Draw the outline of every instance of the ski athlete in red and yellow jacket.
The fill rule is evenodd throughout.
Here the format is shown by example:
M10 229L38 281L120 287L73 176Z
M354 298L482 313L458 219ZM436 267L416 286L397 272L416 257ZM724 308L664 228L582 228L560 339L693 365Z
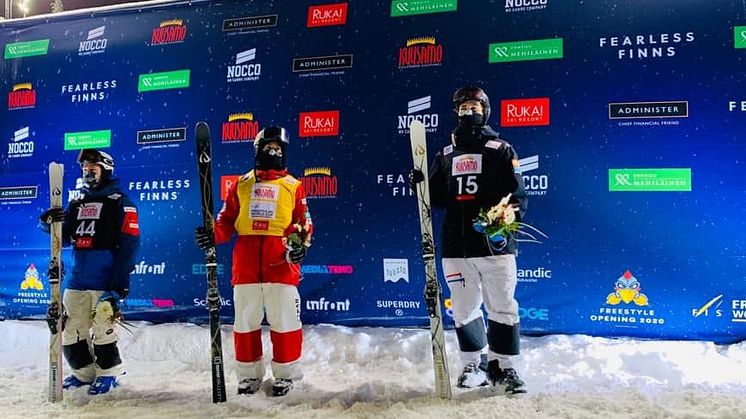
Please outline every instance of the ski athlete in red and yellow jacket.
M298 363L301 355L302 335L300 316L300 299L297 287L301 277L300 266L309 245L313 227L307 208L305 193L300 181L287 172L286 149L289 142L285 128L268 127L259 132L255 140L255 169L244 175L229 189L228 195L215 223L214 239L216 244L228 242L235 232L237 237L233 251L232 279L235 312L234 335L239 394L252 394L260 388L265 372L262 347L261 324L265 314L269 324L273 350L271 367L274 378L272 390L273 396L285 395L292 386L293 381L302 378ZM198 228L197 241L210 241L210 237L201 237ZM296 240L295 246L287 238L293 234Z

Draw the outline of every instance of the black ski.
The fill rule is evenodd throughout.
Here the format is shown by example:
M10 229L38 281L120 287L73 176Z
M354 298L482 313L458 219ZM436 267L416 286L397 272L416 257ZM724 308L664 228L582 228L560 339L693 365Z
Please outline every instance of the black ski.
M215 246L205 251L205 258L207 282L207 307L209 311L209 323L211 343L211 357L212 397L213 403L226 402L226 393L223 363L222 344L220 321L220 311L221 303L217 280L217 256ZM196 126L195 131L197 159L201 194L201 201L203 220L203 226L211 236L214 229L214 217L212 193L211 152L211 141L209 127L205 122L199 122Z

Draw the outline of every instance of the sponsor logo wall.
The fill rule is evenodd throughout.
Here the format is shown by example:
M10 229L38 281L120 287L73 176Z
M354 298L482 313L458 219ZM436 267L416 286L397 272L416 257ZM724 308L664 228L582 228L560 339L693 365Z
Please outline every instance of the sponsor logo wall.
M422 293L424 277L416 199L407 177L412 166L408 126L418 120L426 126L429 163L437 153L449 153L456 121L452 93L467 82L483 86L491 100L490 126L517 151L508 170L522 178L530 205L522 221L541 230L520 238L516 293L524 333L565 333L732 342L746 337L746 288L739 259L746 247L742 181L746 171L742 134L746 126L745 78L739 62L746 59L746 22L739 2L679 2L663 16L655 2L595 1L572 5L553 0L508 0L493 2L422 0L259 2L197 0L154 7L51 17L44 23L32 20L4 22L0 28L2 88L8 102L0 111L2 146L0 160L0 229L8 239L0 242L0 318L44 315L49 237L36 229L38 213L48 203L48 162L64 163L66 202L83 197L76 158L81 148L102 148L113 155L121 188L138 207L142 244L132 272L133 289L125 304L127 319L206 321L204 255L192 244L193 227L201 223L193 128L198 121L209 122L213 151L213 194L216 213L240 177L254 169L254 139L263 128L279 124L288 130L290 143L285 152L290 172L303 186L316 233L302 269L300 312L304 321L367 326L425 326L429 323ZM226 323L232 321L232 244L218 246L218 274ZM492 170L484 152L471 150L456 156L444 175L472 177ZM254 215L275 216L269 200L279 191L258 186ZM453 311L446 284L458 286L469 278L443 276L437 260L446 314ZM438 260L442 249L443 210L435 201L432 210Z

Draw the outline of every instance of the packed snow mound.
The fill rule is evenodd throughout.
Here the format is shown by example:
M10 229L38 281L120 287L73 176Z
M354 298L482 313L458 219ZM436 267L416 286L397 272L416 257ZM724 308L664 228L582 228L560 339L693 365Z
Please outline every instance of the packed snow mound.
M184 324L151 325L137 322L132 335L122 332L120 347L127 369L124 385L103 396L88 396L84 388L66 393L63 403L53 404L46 402L49 333L44 322L3 321L0 325L3 344L0 348L0 403L3 407L3 417L95 417L192 418L271 417L294 418L373 417L408 418L437 417L486 418L745 418L746 410L746 343L724 346L703 342L648 341L571 336L522 337L522 355L517 368L529 388L529 395L511 399L490 388L464 390L455 388L453 401L435 398L429 331L418 329L353 328L324 325L304 327L303 380L284 398L269 397L271 378L270 370L259 394L238 397L233 358L234 352L229 325L222 328L226 366L228 402L211 404L209 333L207 327ZM446 335L452 384L460 371L455 333L447 330ZM264 331L265 355L271 353L269 333Z

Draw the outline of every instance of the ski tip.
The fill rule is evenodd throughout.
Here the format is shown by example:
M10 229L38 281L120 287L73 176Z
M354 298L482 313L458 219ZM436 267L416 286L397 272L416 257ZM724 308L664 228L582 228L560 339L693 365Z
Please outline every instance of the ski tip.
M210 132L208 124L205 122L201 121L196 124L195 129L195 136L197 140L204 139L210 139Z

